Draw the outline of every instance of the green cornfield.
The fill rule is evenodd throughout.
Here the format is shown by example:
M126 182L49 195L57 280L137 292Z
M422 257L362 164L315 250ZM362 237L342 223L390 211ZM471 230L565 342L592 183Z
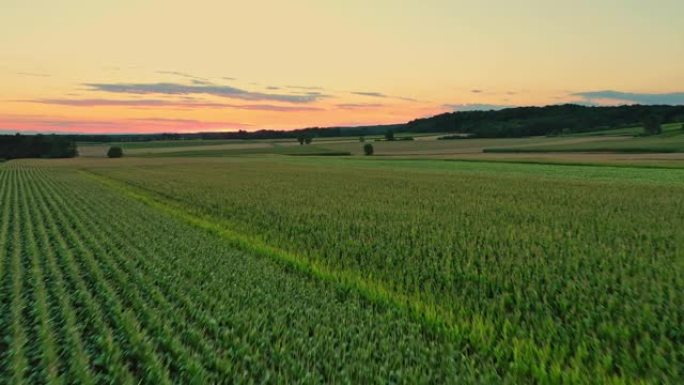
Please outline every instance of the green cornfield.
M38 161L12 162L0 166L0 355L0 383L409 383L507 383L572 384L595 383L679 383L684 371L684 170L466 162L349 160L339 159L200 158L179 160L129 159L115 165L103 162L50 164Z

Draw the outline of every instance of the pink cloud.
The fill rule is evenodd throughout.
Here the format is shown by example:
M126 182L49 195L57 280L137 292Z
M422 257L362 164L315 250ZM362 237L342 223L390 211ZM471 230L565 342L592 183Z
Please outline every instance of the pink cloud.
M193 99L185 100L138 99L132 99L128 100L124 99L37 99L33 100L21 100L20 102L77 107L120 107L143 108L159 109L164 108L187 109L200 109L213 108L264 111L287 112L322 111L322 108L310 106L288 106L269 104L234 104L198 101Z
M202 121L186 119L147 118L143 119L123 119L107 121L84 119L67 119L33 115L16 115L14 116L0 116L0 130L5 131L56 133L150 133L173 132L220 131L229 131L251 127L250 124L231 122Z

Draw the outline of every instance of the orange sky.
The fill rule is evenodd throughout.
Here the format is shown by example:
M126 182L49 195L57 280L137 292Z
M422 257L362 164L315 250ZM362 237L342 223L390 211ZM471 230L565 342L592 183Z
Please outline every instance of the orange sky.
M684 31L680 18L684 11L682 0L580 0L576 1L520 0L326 1L242 1L120 0L115 2L66 0L3 0L0 24L0 131L120 133L135 132L177 132L395 123L447 111L575 102L600 104L649 103L684 104Z

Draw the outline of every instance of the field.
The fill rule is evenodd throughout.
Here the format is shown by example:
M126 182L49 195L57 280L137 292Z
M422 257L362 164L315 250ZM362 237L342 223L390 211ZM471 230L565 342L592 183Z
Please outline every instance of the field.
M615 130L572 136L578 138L597 138L593 140L563 143L541 143L531 146L492 147L484 149L485 152L502 152L506 153L525 152L579 152L634 153L684 153L684 131L681 123L663 125L663 134L643 137L636 136L639 132L639 128L631 128ZM600 140L596 137L615 139L613 140Z
M444 135L432 134L402 134L397 136L412 136L416 140L387 142L377 137L367 137L365 142L373 144L375 157L411 159L426 159L495 160L542 163L577 163L679 167L684 165L684 133L681 129L681 123L663 125L663 134L654 136L642 137L638 135L644 130L640 127L630 127L568 135L547 137L443 140L437 139ZM363 155L363 145L357 136L336 138L315 138L313 144L301 146L293 139L263 140L196 140L137 142L121 144L126 154L131 156L172 158L177 157L220 157L284 155L332 156ZM82 156L92 158L104 157L110 144L83 143L78 147Z
M14 239L5 250L3 275L8 339L6 375L32 382L78 378L205 382L242 372L259 381L270 373L282 382L295 381L302 372L312 375L311 383L348 378L354 382L391 378L393 371L405 383L461 377L470 382L568 381L575 382L644 380L656 383L683 375L679 326L683 320L681 263L684 174L679 170L430 161L376 161L316 158L312 159L209 158L205 159L128 159L114 165L109 161L45 162L11 162L3 168L3 207L5 239ZM343 354L333 346L345 346L350 350Z
M381 162L357 161L276 162L239 160L226 162L117 169L100 169L99 173L167 197L238 232L256 237L258 241L281 248L316 266L389 293L444 322L479 353L505 360L514 358L518 348L530 355L531 372L563 374L565 365L578 365L581 373L591 373L606 378L621 372L648 376L679 365L672 361L659 368L643 359L663 351L665 357L676 358L679 347L676 330L684 314L681 310L681 254L684 238L680 231L684 210L681 199L684 177L683 171L560 166L407 161Z
M474 158L318 156L298 156L254 150L287 148L307 155L323 149L333 152L362 145L350 138L303 146L274 142L259 142L260 147L173 146L152 144L146 148L170 152L146 152L116 160L94 157L66 160L20 160L0 165L0 383L361 383L646 384L677 383L684 375L684 199L684 170L675 158L667 168L638 159L615 166L595 159L589 164L552 164L566 158L519 162L518 154L480 154L488 140L437 141L425 138L411 142L371 142L396 154L428 147L461 152ZM586 139L582 138L492 139L524 145ZM512 156L484 162L479 156Z
M380 378L400 383L447 382L465 373L493 372L488 363L466 360L443 335L383 303L371 302L354 292L316 278L273 258L247 254L211 233L172 218L144 204L113 191L91 178L75 171L49 169L29 164L14 164L0 170L2 211L0 262L1 302L0 383L193 383L202 384L214 382L261 383L379 382Z

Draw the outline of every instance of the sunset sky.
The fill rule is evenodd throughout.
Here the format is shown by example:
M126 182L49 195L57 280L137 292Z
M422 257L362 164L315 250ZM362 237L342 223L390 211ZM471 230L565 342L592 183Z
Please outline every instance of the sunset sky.
M396 123L448 111L571 102L591 104L684 104L684 0L483 0L479 1L443 0L342 0L236 1L184 0L0 0L0 131L111 133L221 131L226 130Z

